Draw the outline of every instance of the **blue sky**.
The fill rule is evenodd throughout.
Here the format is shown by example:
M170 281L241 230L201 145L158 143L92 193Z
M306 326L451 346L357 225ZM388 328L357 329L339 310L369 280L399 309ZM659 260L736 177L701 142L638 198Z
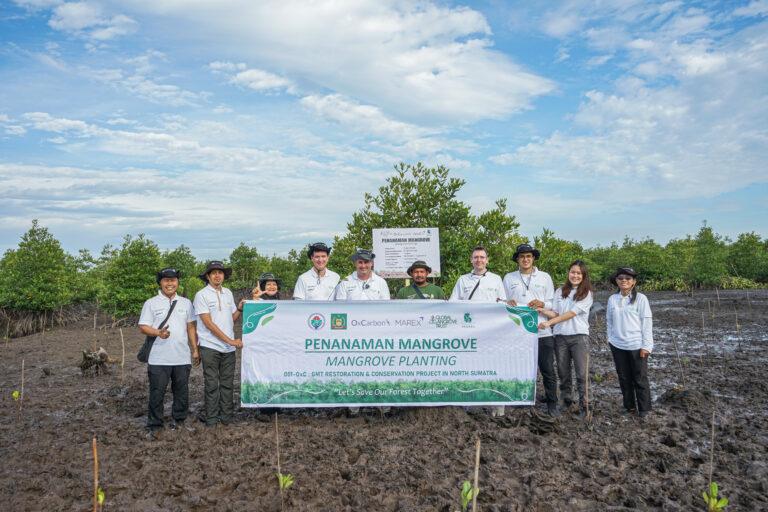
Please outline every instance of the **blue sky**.
M526 236L537 236L544 227L589 246L649 236L661 242L697 231L704 219L720 234L768 233L768 1L706 2L591 1L396 2L359 0L344 2L185 0L14 0L0 3L0 210L0 249L11 248L36 217L71 251L119 243L124 234L145 233L165 249L185 243L200 257L225 257L241 240L271 255L343 233L352 213L362 206L364 193L377 191L398 161L443 164L468 182L460 196L479 214L503 196Z

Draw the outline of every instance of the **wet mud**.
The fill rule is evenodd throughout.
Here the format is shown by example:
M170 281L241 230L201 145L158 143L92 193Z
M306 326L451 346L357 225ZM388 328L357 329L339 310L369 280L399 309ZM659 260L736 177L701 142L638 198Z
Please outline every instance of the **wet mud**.
M715 436L712 477L732 503L728 510L768 510L768 291L743 291L648 294L655 317L656 349L650 361L654 412L644 420L622 414L621 398L600 312L592 319L591 356L591 423L568 411L552 422L539 408L509 408L505 417L493 418L487 410L452 408L399 408L384 416L375 408L350 419L342 409L285 410L278 413L281 471L295 476L295 484L285 493L285 511L457 511L461 481L473 478L475 438L482 440L479 509L484 511L633 510L690 510L703 508L701 493L709 482L713 410ZM123 328L126 350L124 372L120 366L122 348L118 329L93 330L90 321L0 343L0 459L0 510L92 510L92 436L99 438L100 483L106 494L104 511L278 511L281 506L277 483L274 416L240 409L233 424L208 429L194 419L203 402L202 370L193 369L190 385L191 414L186 428L164 430L155 441L146 438L144 430L147 388L146 367L134 359L142 339L135 328ZM79 367L83 350L101 346L117 361L106 375L83 376ZM23 408L11 395L20 388L22 359L25 371ZM170 392L166 401L166 417L170 416Z

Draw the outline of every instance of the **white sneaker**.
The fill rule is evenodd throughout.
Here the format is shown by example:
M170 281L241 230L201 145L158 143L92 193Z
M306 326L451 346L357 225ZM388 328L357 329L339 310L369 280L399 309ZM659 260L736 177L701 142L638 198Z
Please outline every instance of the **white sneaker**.
M505 414L505 406L494 406L492 410L492 416L495 417L503 417Z
M350 415L355 416L359 414L360 407L348 407Z
M391 406L384 406L382 408L381 406L381 411L384 415L385 414L391 411Z

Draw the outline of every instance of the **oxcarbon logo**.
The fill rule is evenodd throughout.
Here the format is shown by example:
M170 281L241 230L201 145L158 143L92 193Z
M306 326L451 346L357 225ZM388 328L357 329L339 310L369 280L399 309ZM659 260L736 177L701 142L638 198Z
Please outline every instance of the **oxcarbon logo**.
M316 313L312 313L309 317L307 322L308 326L314 330L319 330L324 326L326 322L325 318L322 314Z
M341 314L337 313L331 313L331 322L330 326L332 330L347 330L347 314L345 313Z
M465 312L467 313L464 313L464 323L468 323L466 324L472 323L472 318L470 313L469 312Z

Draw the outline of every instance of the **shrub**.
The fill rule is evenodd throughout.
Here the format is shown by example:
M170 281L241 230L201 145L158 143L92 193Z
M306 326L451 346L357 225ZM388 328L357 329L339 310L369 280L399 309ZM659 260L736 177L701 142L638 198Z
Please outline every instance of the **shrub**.
M0 305L12 309L38 311L49 311L70 303L73 297L74 268L60 244L45 227L40 226L37 220L33 220L31 228L23 235L17 249L7 251L0 262Z
M136 239L127 234L121 247L106 264L105 279L105 286L99 297L100 302L106 311L118 318L122 318L140 314L143 302L157 293L156 274L162 266L162 262L159 249L155 243L147 239L141 234Z

